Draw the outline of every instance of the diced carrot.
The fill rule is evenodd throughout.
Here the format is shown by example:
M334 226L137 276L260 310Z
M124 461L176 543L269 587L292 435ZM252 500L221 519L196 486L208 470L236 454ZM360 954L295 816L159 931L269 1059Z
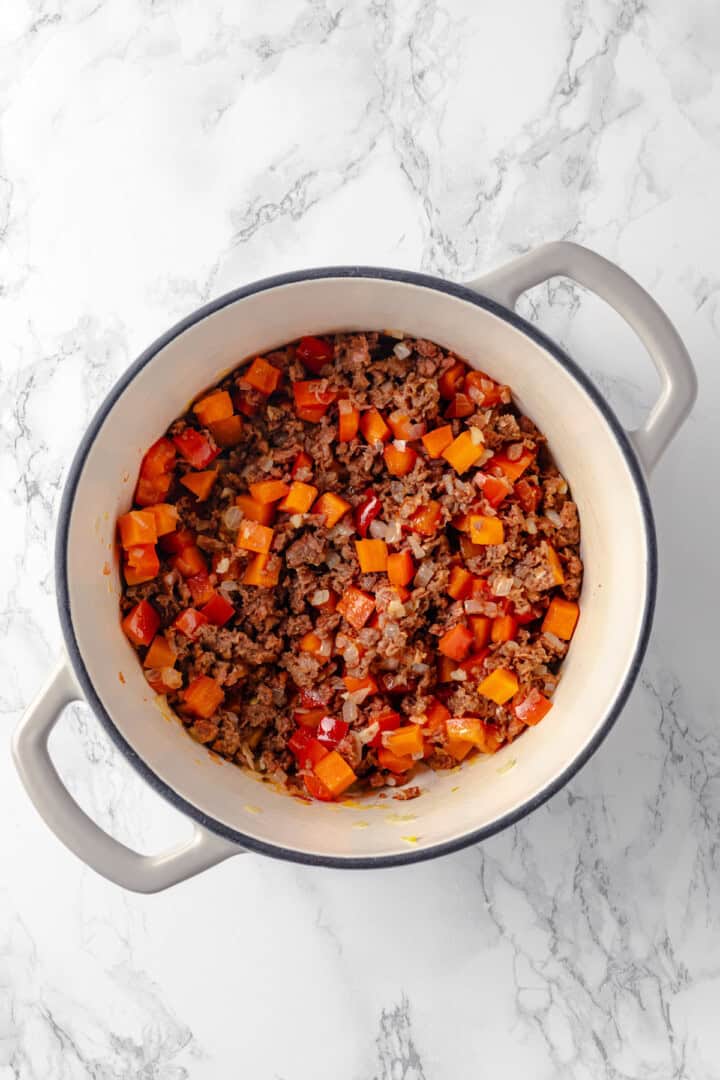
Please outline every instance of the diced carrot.
M501 643L512 640L516 637L518 626L517 621L512 615L502 615L494 618L492 622L491 635L491 641L495 643Z
M446 425L435 429L422 436L422 441L428 455L433 459L438 459L453 441L453 430L451 425Z
M174 468L176 457L176 450L172 442L167 437L161 437L147 451L141 464L140 471L141 477L149 480L163 477Z
M349 586L338 604L337 609L354 628L360 630L365 624L376 607L374 598L354 586Z
M323 515L325 520L325 527L329 529L333 527L351 508L351 504L339 496L331 492L326 492L321 495L313 506L312 511L314 514Z
M213 586L210 582L209 576L205 571L200 571L199 573L186 578L186 583L191 593L194 605L197 606L205 604L215 595L215 590Z
M275 502L285 497L288 493L290 489L288 485L280 480L270 480L253 483L249 485L252 497L258 502L262 504L266 504Z
M361 572L366 573L385 572L387 568L388 550L386 542L380 539L365 539L354 541Z
M332 750L314 766L313 772L316 777L331 793L335 798L341 794L357 780L357 776L337 751Z
M178 510L174 505L166 503L158 503L147 508L154 518L157 536L160 537L172 533L177 530L177 526L179 518Z
M499 705L503 704L516 693L519 687L517 679L513 673L503 668L496 668L480 684L478 689L481 694L489 698Z
M333 794L319 779L314 773L306 773L303 777L303 782L307 792L314 800L330 802L334 800Z
M399 600L403 603L410 598L411 594L411 590L403 586L399 585L393 585L393 588Z
M410 551L406 550L395 553L389 555L387 561L387 573L390 584L401 587L407 585L413 578L415 574L415 564Z
M214 679L206 675L202 675L195 678L184 691L183 698L185 706L192 714L208 720L216 711L224 699L224 693L222 689Z
M385 442L390 438L391 430L384 418L377 408L373 407L361 413L359 426L361 432L369 444L374 445L377 441Z
M263 503L249 495L240 495L236 497L236 504L241 510L245 518L266 525L272 524L276 515L276 507L271 503Z
M461 762L473 748L473 744L468 741L455 738L448 738L443 747L457 762Z
M453 672L457 669L458 665L456 661L445 655L440 655L438 659L438 682L445 683L452 681L451 677Z
M485 661L490 652L489 648L484 648L479 651L472 653L463 661L459 664L459 668L464 671L469 678L477 682L484 676Z
M446 727L448 735L451 739L457 739L470 743L483 753L490 754L495 753L501 746L503 742L503 737L494 726L474 717L451 717L447 722Z
M122 546L126 549L138 545L155 544L158 537L155 518L152 512L148 510L134 510L119 517L117 522Z
M423 732L427 735L432 735L444 731L446 722L450 717L450 713L446 706L436 698L433 698L431 704L425 713L425 719L423 723Z
M477 427L460 433L441 455L460 475L474 464L483 454L485 450L481 432Z
M297 381L292 384L293 395L297 409L323 410L325 412L332 403L337 400L339 392L328 387L327 380L322 380Z
M482 546L473 543L468 535L463 534L459 537L460 551L465 561L484 554L484 550Z
M466 364L461 361L457 361L454 365L445 370L438 380L438 384L440 396L446 399L452 399L462 383L468 370Z
M242 579L242 584L251 586L264 587L273 587L278 583L281 569L280 559L273 555L257 553L249 563Z
M504 527L502 522L499 518L472 514L470 518L470 539L473 544L482 545L497 545L504 542Z
M438 649L444 655L456 661L464 660L473 642L473 633L464 624L458 624L444 633L438 642Z
M257 553L265 554L269 552L273 541L274 530L257 522L244 518L240 523L237 538L237 546L241 549Z
M298 418L307 422L316 423L320 422L327 412L328 406L324 405L318 405L320 406L302 407L297 405L295 411Z
M511 482L515 482L535 459L535 451L523 448L519 456L511 459L506 451L501 451L495 454L486 465L488 471L500 470Z
M240 415L234 414L224 419L215 421L210 424L210 430L217 444L224 449L231 448L239 444L242 438L243 426L243 421Z
M359 429L360 413L358 409L345 399L341 399L338 403L338 412L339 416L338 425L338 442L348 442L356 437Z
M398 477L402 477L411 472L417 459L417 453L411 446L406 446L402 449L398 448L397 442L392 442L385 446L383 453L386 466L391 475Z
M416 510L410 519L409 524L412 530L424 536L434 536L440 526L442 519L442 508L441 504L431 499L427 505Z
M526 724L532 726L540 722L552 707L552 702L545 697L540 691L533 687L527 693L518 695L513 699L512 707L516 717Z
M408 414L404 413L400 410L395 410L388 416L387 421L391 429L393 436L396 440L407 441L411 441L423 437L427 428L423 421L413 421Z
M300 450L296 456L291 471L291 476L294 481L301 473L306 477L312 473L313 465L313 460L305 450Z
M142 600L134 607L122 621L121 625L124 632L131 642L137 646L145 646L150 645L160 625L160 616L150 602L146 600Z
M401 774L412 769L415 764L415 760L410 756L400 756L384 746L380 746L377 752L379 766L390 771L395 774Z
M172 480L172 476L168 474L159 476L155 478L145 478L141 476L138 480L133 498L135 503L143 508L162 501L166 497L170 488Z
M466 418L470 416L475 412L477 407L467 395L463 393L456 393L452 399L444 414L447 419Z
M470 616L469 620L474 636L474 648L478 650L482 649L487 645L490 640L492 619L486 616L479 615L477 616Z
M368 690L368 696L375 694L379 691L377 684L372 676L366 676L362 678L357 678L347 675L342 678L348 692L352 693L366 689Z
M318 488L312 485L298 481L293 481L291 485L288 493L285 497L278 505L279 510L291 513L305 513L309 511L318 494Z
M123 569L125 580L128 585L137 585L153 579L159 574L160 564L156 549L153 544L141 544L125 549L125 563Z
M406 724L384 735L382 741L383 745L399 757L419 755L423 753L423 737L421 725L416 724Z
M156 634L143 661L144 668L155 668L174 667L176 660L176 654L173 648L168 641L164 634Z
M451 566L447 591L452 598L456 600L463 600L470 596L473 578L472 574L463 567L459 566Z
M478 370L472 370L465 376L464 383L465 392L482 408L491 408L502 401L502 387L483 372Z
M278 387L281 377L281 371L259 356L242 375L243 382L266 396L272 394Z
M216 422L225 420L232 416L234 411L232 400L228 391L215 391L193 405L193 410L203 426L207 427Z
M197 497L198 501L205 501L209 496L218 474L217 468L203 471L189 473L182 477L180 482Z
M555 596L551 601L542 624L542 631L551 633L564 640L568 640L572 638L579 615L579 608L577 603Z
M329 659L331 651L331 644L329 639L323 639L313 631L309 631L299 640L299 647L301 651L306 652L314 656L323 663Z
M204 555L197 546L193 545L185 548L170 560L171 566L175 569L185 578L190 577L202 572L207 572L207 564Z
M544 542L543 547L544 553L552 571L554 582L557 586L565 583L565 577L559 557L553 546L549 542Z

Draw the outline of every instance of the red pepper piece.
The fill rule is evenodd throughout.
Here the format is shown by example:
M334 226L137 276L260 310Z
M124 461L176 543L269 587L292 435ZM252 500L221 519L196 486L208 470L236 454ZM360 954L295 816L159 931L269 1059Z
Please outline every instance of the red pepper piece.
M180 554L184 549L195 545L196 535L190 528L182 528L164 535L160 538L159 543L160 548L165 552L169 554Z
M291 470L291 476L294 480L301 470L307 470L309 474L312 472L313 462L309 454L304 451L300 451L296 457Z
M199 628L209 621L203 613L193 608L187 608L176 618L173 625L190 639L194 638Z
M349 729L349 724L343 720L330 716L326 716L321 719L316 731L316 737L319 742L329 750L335 748L346 735Z
M205 469L220 453L220 448L216 446L210 436L203 432L198 431L192 428L187 428L182 432L173 438L173 442L182 456L196 469Z
M207 603L201 608L201 613L210 622L218 626L223 626L232 618L235 613L235 609L231 603L220 593L215 593Z
M364 494L362 502L357 506L353 512L353 518L355 526L358 532L363 538L367 537L367 533L370 525L375 518L380 514L382 507L381 501L372 489L368 489Z
M307 728L299 727L288 740L288 747L295 757L300 769L312 769L329 751L313 736Z
M393 710L389 710L375 717L372 722L378 723L379 729L377 733L369 744L372 747L380 747L382 744L382 738L383 732L395 730L400 726L401 720L400 714Z
M296 348L296 355L303 365L314 374L320 374L324 366L333 360L334 356L333 346L319 337L307 336L301 338Z
M538 483L524 478L515 483L515 494L522 509L527 513L534 513L537 509L542 497L542 490Z
M160 625L160 617L150 602L146 600L141 600L122 621L122 628L126 635L135 646L150 645Z

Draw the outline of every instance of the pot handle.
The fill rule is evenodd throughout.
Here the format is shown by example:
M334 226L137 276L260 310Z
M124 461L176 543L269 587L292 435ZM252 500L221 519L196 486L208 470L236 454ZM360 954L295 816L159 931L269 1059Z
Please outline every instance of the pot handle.
M555 276L565 276L593 291L620 314L643 342L658 373L661 384L660 395L644 424L629 436L646 471L651 471L691 409L697 393L697 380L691 360L676 330L662 309L641 286L620 268L594 252L575 243L562 241L546 244L471 282L467 285L512 309L523 292Z
M139 854L108 835L80 808L62 782L48 751L48 739L64 707L83 698L68 663L63 661L56 669L49 681L26 711L14 735L12 747L15 763L26 790L42 818L59 839L85 863L104 877L125 888L140 893L155 893L183 881L244 850L195 822L190 839L165 852L150 856Z

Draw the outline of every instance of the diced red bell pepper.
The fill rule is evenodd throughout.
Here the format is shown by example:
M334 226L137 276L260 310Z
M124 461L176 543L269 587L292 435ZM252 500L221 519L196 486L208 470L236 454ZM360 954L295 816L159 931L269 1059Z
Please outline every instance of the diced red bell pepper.
M473 642L474 635L465 625L458 624L445 632L439 640L438 649L444 655L456 661L461 661L466 657Z
M375 601L373 597L353 586L349 586L338 604L337 609L354 628L359 630L365 625L375 608Z
M484 674L484 667L485 661L490 652L489 647L484 647L470 655L458 665L461 670L465 671L467 675L478 680L482 678Z
M471 370L466 376L464 382L464 391L473 399L473 389L478 400L482 394L482 399L477 401L480 408L491 408L502 401L502 387L483 372L476 370Z
M204 604L201 610L201 614L211 623L218 626L223 626L232 618L235 613L235 607L219 592L214 594L208 602Z
M300 706L307 709L326 708L326 696L316 689L310 688L304 688L299 691L297 702Z
M207 562L201 550L196 546L193 545L188 547L183 548L181 552L171 558L170 563L173 569L177 570L183 577L188 578L207 571Z
M450 718L451 714L445 705L436 698L433 698L430 705L425 714L425 721L423 725L423 732L428 736L442 732L444 729L446 721Z
M313 336L306 336L300 339L296 348L296 355L306 369L315 374L320 374L324 366L332 361L334 357L334 350L332 345L323 339Z
M178 435L174 436L173 442L181 455L196 469L204 469L220 454L220 450L208 434L196 430L192 428L187 428Z
M514 491L518 501L525 513L532 513L536 512L542 497L542 490L540 486L537 482L522 478L515 485Z
M150 645L160 625L160 618L157 612L150 602L146 600L142 600L134 607L122 621L122 629L131 642L137 646L145 646Z
M506 451L499 451L487 463L486 468L489 472L497 474L498 469L514 484L535 459L535 451L523 447L518 457L511 459Z
M414 513L410 519L410 528L421 535L429 537L434 536L440 526L442 518L442 508L441 504L431 499L426 506L418 508Z
M473 479L481 488L483 495L493 507L499 506L502 502L513 490L512 485L507 478L495 476L478 471Z
M194 638L200 627L209 621L203 613L193 608L187 608L177 616L173 625L190 639Z
M384 732L396 730L400 726L401 720L400 714L393 710L388 710L379 715L374 717L372 722L379 724L379 729L377 733L370 742L369 746L378 748L382 745L382 736Z
M299 727L288 740L288 747L295 757L300 769L312 769L329 751L305 728Z
M159 545L164 552L170 554L178 554L188 547L195 546L196 536L193 530L184 527L175 531L162 536L159 541Z
M533 687L525 695L519 694L513 699L512 707L518 719L531 726L537 724L552 709L552 702L545 697L540 691Z
M379 498L372 489L367 489L362 500L353 511L353 518L356 530L365 539L370 525L380 513L382 509L382 504Z
M174 467L176 458L176 449L167 437L161 437L149 448L144 457L140 469L140 475L146 479L154 479L171 472Z
M280 370L261 357L257 357L242 375L242 381L256 391L265 396L271 395L278 387L282 374Z
M257 416L266 400L261 393L247 386L238 385L233 392L233 401L239 412L248 417Z
M209 575L202 571L187 578L186 583L191 593L195 605L201 605L207 603L215 593L215 589L210 582Z
M329 802L334 800L334 796L332 792L314 773L308 773L303 777L303 781L308 794L316 800Z
M325 716L320 721L316 730L316 738L326 749L334 749L341 741L346 736L349 729L349 725L345 720L330 716Z
M327 714L327 709L324 707L305 710L295 710L293 714L295 720L297 724L303 727L315 730L323 717Z

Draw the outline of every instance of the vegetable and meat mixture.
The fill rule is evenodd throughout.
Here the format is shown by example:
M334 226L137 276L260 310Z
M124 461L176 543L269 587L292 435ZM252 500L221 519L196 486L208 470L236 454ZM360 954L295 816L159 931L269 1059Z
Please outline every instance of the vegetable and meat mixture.
M398 788L395 797L412 798L421 792L422 769L451 769L472 753L491 754L545 717L578 616L582 573L578 511L540 432L512 401L511 391L439 345L395 333L368 332L305 338L244 364L204 395L148 450L142 462L132 510L118 519L124 581L122 627L139 654L149 685L172 705L193 738L229 760L252 769L306 798L335 800L353 787Z

